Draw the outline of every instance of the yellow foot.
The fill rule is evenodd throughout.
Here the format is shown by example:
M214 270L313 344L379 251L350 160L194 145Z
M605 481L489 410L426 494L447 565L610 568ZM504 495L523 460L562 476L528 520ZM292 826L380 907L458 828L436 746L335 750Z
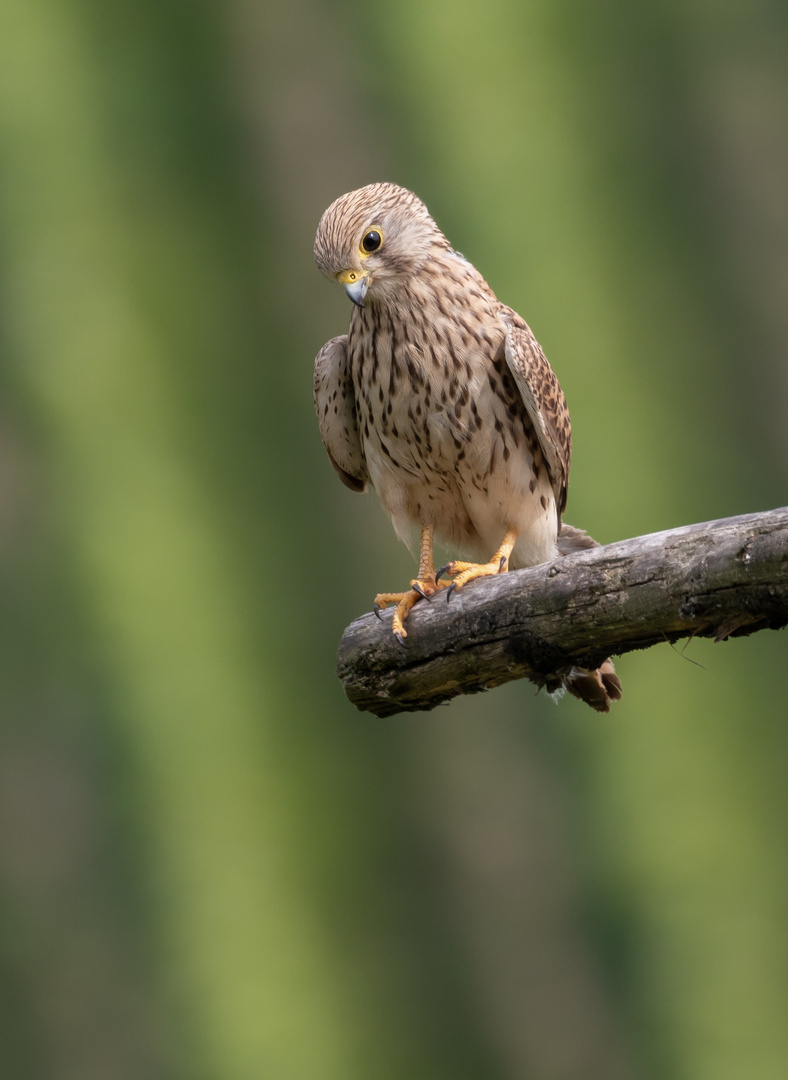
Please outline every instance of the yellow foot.
M453 561L447 564L438 571L438 576L446 574L453 578L447 589L447 600L450 600L452 593L461 588L470 581L480 577L493 576L506 571L508 567L508 561L506 556L500 556L485 564L481 564Z
M451 594L456 590L461 588L470 581L480 577L497 575L508 570L508 560L517 539L517 532L513 529L508 529L501 545L487 564L481 564L458 561L452 561L441 568L436 574L436 578L440 578L444 574L450 575L453 579L447 590L447 601L451 599Z
M432 596L439 590L446 588L447 582L437 582L434 576L415 579L410 582L411 587L407 592L378 594L374 601L374 613L380 618L380 611L384 609L390 604L396 604L392 622L392 630L399 643L404 645L404 640L408 633L404 628L404 622L411 608L421 599L431 600Z

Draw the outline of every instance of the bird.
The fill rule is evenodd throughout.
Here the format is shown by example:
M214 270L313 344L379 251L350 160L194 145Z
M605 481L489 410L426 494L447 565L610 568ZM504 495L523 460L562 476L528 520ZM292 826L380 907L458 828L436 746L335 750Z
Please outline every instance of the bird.
M569 412L560 384L527 322L499 300L480 272L452 246L416 193L391 182L376 182L339 196L323 213L316 232L314 257L320 272L343 287L352 304L348 333L330 339L317 354L314 370L314 399L321 437L331 464L343 483L354 493L374 489L398 536L413 550L418 535L419 569L408 589L376 595L375 614L393 603L392 632L405 645L407 616L415 604L445 592L448 599L473 580L548 561L596 543L583 531L564 524L572 443ZM621 697L621 684L610 658L594 670L577 667L545 682L549 693L566 689L602 713ZM433 547L436 540L460 557L435 570Z

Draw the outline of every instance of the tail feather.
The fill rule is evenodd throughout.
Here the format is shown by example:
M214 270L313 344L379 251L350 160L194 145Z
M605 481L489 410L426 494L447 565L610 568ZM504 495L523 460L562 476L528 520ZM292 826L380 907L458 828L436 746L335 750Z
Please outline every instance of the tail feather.
M561 686L599 712L608 713L612 702L620 700L622 696L622 686L612 661L609 657L596 670L574 667L560 682ZM584 531L563 523L557 541L558 550L563 557L578 551L589 549L600 545Z
M568 692L599 712L605 713L609 712L611 703L622 698L621 684L612 662L609 658L595 671L574 666L563 682Z
M587 532L562 522L557 540L558 551L564 557L575 552L600 546Z

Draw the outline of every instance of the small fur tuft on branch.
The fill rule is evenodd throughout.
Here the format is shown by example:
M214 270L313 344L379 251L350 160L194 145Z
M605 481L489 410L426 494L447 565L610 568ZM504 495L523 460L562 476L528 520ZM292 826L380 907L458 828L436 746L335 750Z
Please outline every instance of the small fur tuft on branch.
M473 582L447 602L443 594L417 605L408 619L404 649L371 613L354 621L345 632L339 647L338 674L351 703L382 718L404 711L427 710L460 694L482 691L522 677L542 686L577 665L594 668L607 657L690 636L712 637L716 641L788 624L788 512L787 508L687 526L590 549L531 568Z

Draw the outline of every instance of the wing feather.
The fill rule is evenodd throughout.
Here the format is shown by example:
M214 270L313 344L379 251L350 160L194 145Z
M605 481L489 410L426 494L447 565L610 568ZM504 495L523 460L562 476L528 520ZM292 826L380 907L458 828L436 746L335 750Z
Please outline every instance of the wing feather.
M550 476L560 518L566 506L571 450L571 426L567 405L557 378L527 323L513 310L502 305L499 313L506 329L505 344L506 361L516 383L530 419L533 423Z
M314 371L314 400L321 437L331 463L343 483L354 492L365 492L369 477L356 423L354 391L347 356L347 335L342 335L327 342L316 356Z

